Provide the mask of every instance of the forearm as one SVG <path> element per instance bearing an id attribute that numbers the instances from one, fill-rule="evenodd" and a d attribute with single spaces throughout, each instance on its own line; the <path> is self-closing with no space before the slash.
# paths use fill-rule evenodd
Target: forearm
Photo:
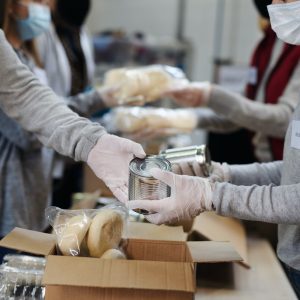
<path id="1" fill-rule="evenodd" d="M 106 108 L 104 101 L 102 99 L 100 94 L 95 90 L 92 91 L 87 93 L 83 93 L 78 95 L 66 98 L 67 104 L 70 108 L 79 114 L 83 116 L 89 116 L 97 112 Z"/>
<path id="2" fill-rule="evenodd" d="M 216 113 L 209 109 L 203 109 L 201 108 L 196 110 L 196 112 L 198 119 L 198 128 L 204 129 L 212 132 L 219 133 L 228 133 L 233 132 L 241 128 L 226 118 L 216 114 Z"/>
<path id="3" fill-rule="evenodd" d="M 36 134 L 37 136 L 44 145 L 51 147 L 61 154 L 70 156 L 77 160 L 81 160 L 86 161 L 90 151 L 100 137 L 105 133 L 104 129 L 100 125 L 92 123 L 86 119 L 80 118 L 65 105 L 63 101 L 56 96 L 50 89 L 40 84 L 39 82 L 25 66 L 20 62 L 12 49 L 5 39 L 2 31 L 0 31 L 0 60 L 1 64 L 0 85 L 0 107 L 5 113 L 18 122 L 27 130 Z"/>
<path id="4" fill-rule="evenodd" d="M 300 203 L 299 199 L 300 195 L 300 184 L 281 186 L 275 186 L 271 185 L 267 186 L 237 186 L 227 183 L 216 183 L 213 195 L 213 203 L 217 213 L 224 216 L 228 216 L 247 220 L 258 221 L 281 224 L 299 224 L 300 220 Z"/>
<path id="5" fill-rule="evenodd" d="M 281 173 L 283 162 L 278 160 L 277 162 L 265 163 L 256 163 L 245 165 L 230 165 L 229 170 L 231 179 L 231 183 L 238 185 L 250 186 L 255 184 L 260 185 L 270 185 L 268 184 L 280 185 L 281 179 Z"/>
<path id="6" fill-rule="evenodd" d="M 280 138 L 284 137 L 292 114 L 293 109 L 288 103 L 281 103 L 274 105 L 271 104 L 257 103 L 237 94 L 227 91 L 220 87 L 213 85 L 211 94 L 208 106 L 218 114 L 224 116 L 239 126 L 271 136 Z"/>

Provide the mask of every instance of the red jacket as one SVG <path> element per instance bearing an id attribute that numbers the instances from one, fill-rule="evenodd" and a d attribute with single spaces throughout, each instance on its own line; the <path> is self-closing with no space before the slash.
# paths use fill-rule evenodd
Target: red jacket
<path id="1" fill-rule="evenodd" d="M 267 81 L 265 88 L 265 103 L 276 104 L 278 103 L 279 99 L 283 94 L 300 60 L 300 46 L 284 44 L 283 50 L 275 66 L 272 70 Z M 257 69 L 257 83 L 254 85 L 248 85 L 246 91 L 246 96 L 250 99 L 254 100 L 256 96 L 259 86 L 267 69 L 275 43 L 277 38 L 270 26 L 266 31 L 264 37 L 257 47 L 253 55 L 251 65 Z M 269 140 L 274 160 L 282 160 L 283 156 L 284 139 L 270 137 Z"/>

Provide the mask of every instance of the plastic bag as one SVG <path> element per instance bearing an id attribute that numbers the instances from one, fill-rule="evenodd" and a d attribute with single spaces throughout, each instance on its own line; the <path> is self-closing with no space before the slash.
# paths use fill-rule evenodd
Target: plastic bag
<path id="1" fill-rule="evenodd" d="M 197 125 L 197 117 L 193 110 L 189 109 L 169 109 L 165 108 L 141 107 L 135 107 L 129 108 L 118 108 L 114 109 L 112 118 L 117 131 L 124 133 L 137 133 L 146 129 L 147 131 L 151 130 L 162 129 L 169 129 L 170 135 L 182 133 L 188 133 L 195 129 Z"/>
<path id="2" fill-rule="evenodd" d="M 101 257 L 106 250 L 118 248 L 126 232 L 126 224 L 128 217 L 128 210 L 121 204 L 114 204 L 108 205 L 100 209 L 86 210 L 65 210 L 55 207 L 50 207 L 46 209 L 46 217 L 53 228 L 57 238 L 57 252 L 62 255 L 71 256 Z"/>
<path id="3" fill-rule="evenodd" d="M 133 68 L 124 68 L 114 69 L 106 73 L 104 83 L 105 87 L 118 87 L 114 96 L 119 99 L 119 104 L 142 103 L 152 102 L 159 99 L 165 91 L 175 86 L 188 84 L 188 81 L 184 73 L 179 68 L 163 65 L 152 65 L 152 66 Z"/>
<path id="4" fill-rule="evenodd" d="M 45 295 L 45 288 L 42 284 L 42 279 L 44 274 L 44 270 L 46 262 L 46 258 L 28 256 L 20 255 L 6 255 L 4 258 L 4 262 L 0 267 L 0 299 L 44 299 Z"/>

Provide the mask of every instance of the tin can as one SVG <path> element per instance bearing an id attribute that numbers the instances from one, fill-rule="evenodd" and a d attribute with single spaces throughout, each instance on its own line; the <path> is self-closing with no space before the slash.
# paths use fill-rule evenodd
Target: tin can
<path id="1" fill-rule="evenodd" d="M 171 191 L 169 186 L 162 182 L 156 179 L 150 174 L 150 170 L 154 168 L 158 168 L 167 171 L 171 171 L 171 163 L 166 159 L 162 157 L 156 156 L 148 156 L 144 159 L 135 158 L 131 161 L 129 167 L 129 200 L 158 200 L 163 199 L 170 196 Z M 137 212 L 145 215 L 150 213 L 144 210 L 134 210 Z"/>
<path id="2" fill-rule="evenodd" d="M 192 146 L 180 148 L 168 149 L 160 152 L 160 156 L 161 156 L 169 161 L 173 166 L 173 164 L 177 164 L 182 162 L 186 162 L 190 164 L 194 162 L 198 162 L 201 168 L 204 175 L 204 176 L 208 177 L 210 175 L 211 169 L 211 159 L 208 147 L 205 145 L 201 145 L 199 146 Z"/>

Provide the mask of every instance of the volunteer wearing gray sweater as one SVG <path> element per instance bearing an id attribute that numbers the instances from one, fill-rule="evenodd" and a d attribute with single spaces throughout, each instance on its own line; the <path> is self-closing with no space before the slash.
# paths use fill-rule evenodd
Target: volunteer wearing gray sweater
<path id="1" fill-rule="evenodd" d="M 291 282 L 299 298 L 300 296 L 300 167 L 300 105 L 298 105 L 294 113 L 287 132 L 285 142 L 284 158 L 283 162 L 278 162 L 240 166 L 233 166 L 214 164 L 211 179 L 206 179 L 194 176 L 178 175 L 156 169 L 152 170 L 153 176 L 161 180 L 171 186 L 171 197 L 155 201 L 138 200 L 129 202 L 129 207 L 133 209 L 140 208 L 153 213 L 146 217 L 150 222 L 158 224 L 190 219 L 206 210 L 214 210 L 219 214 L 249 220 L 256 220 L 270 222 L 279 224 L 278 229 L 278 236 L 279 240 L 277 252 L 280 259 L 284 264 Z M 300 44 L 300 24 L 299 19 L 300 1 L 286 1 L 287 4 L 282 1 L 273 1 L 277 4 L 268 6 L 272 27 L 279 37 L 288 43 Z M 199 166 L 194 165 L 191 171 L 187 166 L 179 170 L 185 170 L 185 174 L 195 173 L 201 175 Z M 290 31 L 286 24 L 290 24 L 294 30 Z"/>
<path id="2" fill-rule="evenodd" d="M 103 127 L 84 118 L 80 117 L 69 109 L 62 100 L 57 97 L 50 89 L 42 85 L 35 77 L 28 68 L 21 63 L 11 47 L 6 40 L 2 31 L 0 29 L 0 60 L 1 64 L 0 83 L 0 108 L 9 116 L 21 124 L 21 126 L 30 132 L 34 133 L 43 144 L 54 149 L 61 154 L 71 157 L 78 161 L 84 161 L 88 163 L 98 177 L 101 178 L 121 201 L 126 201 L 127 197 L 128 164 L 133 156 L 143 157 L 145 154 L 141 146 L 128 140 L 107 134 Z"/>

